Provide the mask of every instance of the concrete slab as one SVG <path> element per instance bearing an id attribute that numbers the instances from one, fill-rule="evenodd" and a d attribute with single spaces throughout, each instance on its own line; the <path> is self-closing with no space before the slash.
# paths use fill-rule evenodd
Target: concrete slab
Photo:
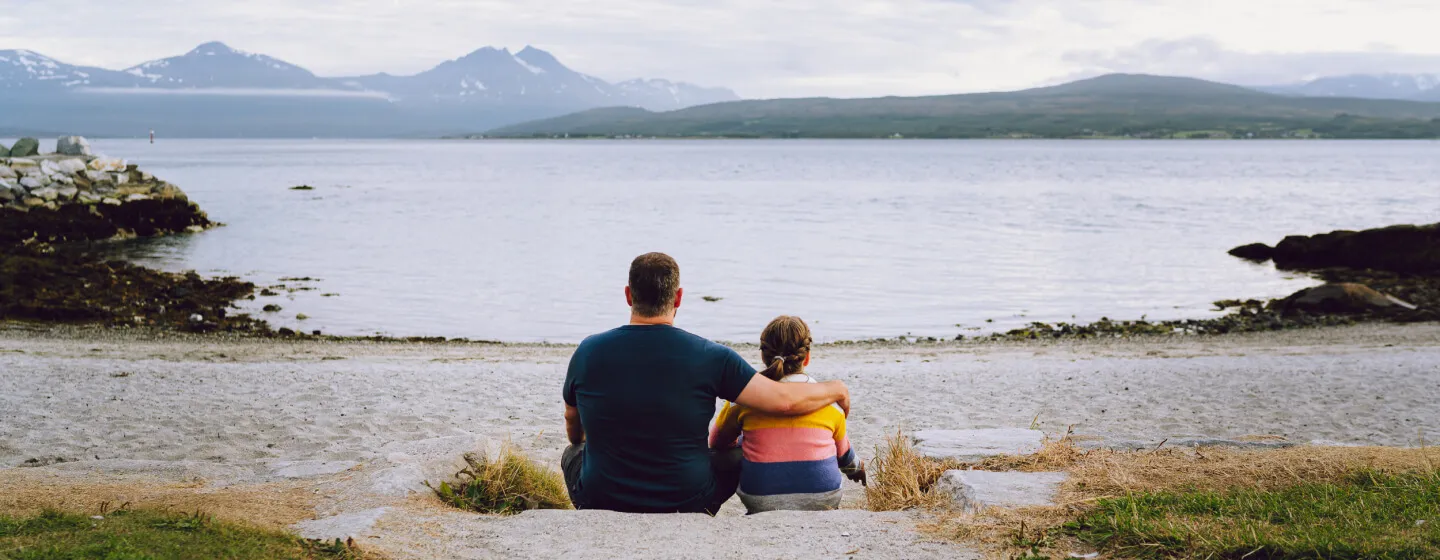
<path id="1" fill-rule="evenodd" d="M 1005 472 L 952 470 L 945 472 L 937 483 L 936 490 L 952 495 L 957 507 L 970 512 L 977 512 L 989 507 L 1003 507 L 1008 508 L 1042 506 L 1053 506 L 1059 487 L 1069 476 L 1065 472 Z"/>
<path id="2" fill-rule="evenodd" d="M 954 459 L 968 462 L 980 460 L 987 457 L 1002 455 L 1028 455 L 1039 451 L 1044 440 L 1044 433 L 1038 430 L 1007 428 L 997 429 L 942 430 L 923 430 L 915 432 L 913 437 L 917 448 L 924 456 L 934 459 Z"/>

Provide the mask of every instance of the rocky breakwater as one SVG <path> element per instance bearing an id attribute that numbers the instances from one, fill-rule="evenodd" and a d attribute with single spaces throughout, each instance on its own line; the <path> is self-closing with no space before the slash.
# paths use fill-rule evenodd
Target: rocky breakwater
<path id="1" fill-rule="evenodd" d="M 53 154 L 39 154 L 37 139 L 22 139 L 10 148 L 0 145 L 0 319 L 81 322 L 180 329 L 190 331 L 230 330 L 269 331 L 264 323 L 230 311 L 235 300 L 252 296 L 255 285 L 232 278 L 204 279 L 194 273 L 173 274 L 106 259 L 90 241 L 201 232 L 215 225 L 179 188 L 119 159 L 91 155 L 87 141 L 80 137 L 61 137 Z"/>

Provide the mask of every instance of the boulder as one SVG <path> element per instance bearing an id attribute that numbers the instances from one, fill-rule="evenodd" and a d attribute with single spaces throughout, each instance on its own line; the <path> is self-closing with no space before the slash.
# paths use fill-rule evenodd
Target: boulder
<path id="1" fill-rule="evenodd" d="M 1263 262 L 1271 259 L 1274 251 L 1274 249 L 1268 245 L 1261 243 L 1253 243 L 1231 249 L 1227 254 L 1240 258 L 1257 262 Z"/>
<path id="2" fill-rule="evenodd" d="M 175 185 L 168 183 L 163 183 L 153 189 L 153 195 L 158 198 L 163 199 L 179 198 L 180 199 L 187 199 L 185 193 Z"/>
<path id="3" fill-rule="evenodd" d="M 36 138 L 26 137 L 18 140 L 10 149 L 9 157 L 27 157 L 39 155 L 39 142 Z"/>
<path id="4" fill-rule="evenodd" d="M 53 201 L 60 197 L 58 189 L 46 187 L 47 188 L 42 188 L 31 191 L 32 195 L 46 201 Z"/>
<path id="5" fill-rule="evenodd" d="M 82 158 L 68 158 L 55 161 L 55 165 L 58 170 L 68 175 L 75 175 L 80 174 L 87 170 L 87 164 Z"/>
<path id="6" fill-rule="evenodd" d="M 113 182 L 113 179 L 111 175 L 103 171 L 93 170 L 86 170 L 83 174 L 87 179 L 94 183 L 109 182 Z"/>
<path id="7" fill-rule="evenodd" d="M 84 156 L 91 155 L 90 147 L 87 140 L 83 137 L 79 136 L 63 136 L 58 139 L 56 152 L 63 155 Z"/>
<path id="8" fill-rule="evenodd" d="M 49 175 L 62 174 L 63 172 L 55 161 L 47 159 L 39 161 L 39 168 L 42 173 Z"/>
<path id="9" fill-rule="evenodd" d="M 26 176 L 18 180 L 19 184 L 24 187 L 30 189 L 35 189 L 43 187 L 43 183 L 39 178 L 32 176 Z"/>
<path id="10" fill-rule="evenodd" d="M 1348 283 L 1333 283 L 1301 290 L 1282 301 L 1282 308 L 1285 314 L 1300 310 L 1327 313 L 1365 313 L 1404 310 L 1416 310 L 1416 306 L 1389 295 L 1381 293 L 1362 284 Z"/>
<path id="11" fill-rule="evenodd" d="M 0 157 L 10 157 L 10 148 L 5 145 L 4 143 L 0 143 Z"/>
<path id="12" fill-rule="evenodd" d="M 10 161 L 9 166 L 12 170 L 18 173 L 23 173 L 29 170 L 37 170 L 39 166 L 38 162 L 30 159 L 14 159 L 13 157 Z"/>
<path id="13" fill-rule="evenodd" d="M 0 165 L 0 179 L 15 179 L 19 176 L 13 169 L 8 166 L 4 165 Z"/>
<path id="14" fill-rule="evenodd" d="M 1021 507 L 1054 506 L 1060 485 L 1068 479 L 1068 474 L 1061 472 L 1004 472 L 952 470 L 945 472 L 937 482 L 935 488 L 939 492 L 950 496 L 957 508 L 974 514 L 990 507 L 1017 508 Z"/>
<path id="15" fill-rule="evenodd" d="M 66 186 L 55 189 L 61 199 L 66 200 L 71 200 L 75 198 L 79 191 L 76 187 L 70 186 Z"/>
<path id="16" fill-rule="evenodd" d="M 967 462 L 977 461 L 989 457 L 1003 455 L 1027 455 L 1035 453 L 1041 449 L 1044 439 L 1044 433 L 1038 430 L 1005 428 L 1001 429 L 938 430 L 923 430 L 915 432 L 913 437 L 918 451 L 924 456 L 934 459 L 954 459 Z"/>
<path id="17" fill-rule="evenodd" d="M 13 202 L 18 197 L 14 193 L 3 180 L 0 180 L 0 204 Z"/>
<path id="18" fill-rule="evenodd" d="M 1359 269 L 1373 269 L 1410 274 L 1429 274 L 1440 273 L 1440 223 L 1425 226 L 1403 225 L 1360 231 L 1343 230 L 1312 236 L 1289 236 L 1275 246 L 1272 257 L 1278 268 L 1301 270 L 1340 267 Z"/>

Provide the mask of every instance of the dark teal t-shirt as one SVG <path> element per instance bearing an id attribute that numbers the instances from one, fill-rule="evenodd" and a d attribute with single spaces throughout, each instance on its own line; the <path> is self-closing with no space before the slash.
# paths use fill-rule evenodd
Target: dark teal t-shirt
<path id="1" fill-rule="evenodd" d="M 708 429 L 715 412 L 716 398 L 734 401 L 757 372 L 733 350 L 672 326 L 628 325 L 584 339 L 572 357 L 563 389 L 563 401 L 578 408 L 587 441 L 577 497 L 583 507 L 642 513 L 697 511 L 705 506 L 716 487 L 708 453 Z"/>

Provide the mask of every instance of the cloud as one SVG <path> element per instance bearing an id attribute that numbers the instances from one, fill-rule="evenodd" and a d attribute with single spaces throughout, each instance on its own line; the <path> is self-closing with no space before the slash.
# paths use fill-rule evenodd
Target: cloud
<path id="1" fill-rule="evenodd" d="M 1177 74 L 1245 85 L 1277 85 L 1311 80 L 1315 77 L 1383 72 L 1404 73 L 1440 73 L 1440 55 L 1400 53 L 1388 45 L 1372 45 L 1373 50 L 1350 52 L 1275 53 L 1269 52 L 1251 53 L 1228 50 L 1212 39 L 1201 37 L 1173 40 L 1148 40 L 1133 46 L 1110 50 L 1074 50 L 1065 54 L 1063 59 L 1078 66 L 1075 77 L 1117 72 L 1164 74 Z"/>
<path id="2" fill-rule="evenodd" d="M 0 18 L 0 48 L 28 48 L 67 62 L 117 69 L 180 53 L 211 39 L 285 60 L 326 76 L 415 73 L 487 45 L 518 48 L 531 44 L 551 52 L 570 67 L 611 81 L 653 76 L 730 87 L 748 97 L 912 95 L 1014 89 L 1043 84 L 1080 73 L 1125 68 L 1163 73 L 1260 78 L 1272 70 L 1293 78 L 1285 64 L 1300 64 L 1310 72 L 1362 67 L 1411 71 L 1427 67 L 1440 49 L 1440 34 L 1433 33 L 1434 0 L 1085 0 L 787 0 L 385 0 L 46 0 L 8 0 Z"/>

